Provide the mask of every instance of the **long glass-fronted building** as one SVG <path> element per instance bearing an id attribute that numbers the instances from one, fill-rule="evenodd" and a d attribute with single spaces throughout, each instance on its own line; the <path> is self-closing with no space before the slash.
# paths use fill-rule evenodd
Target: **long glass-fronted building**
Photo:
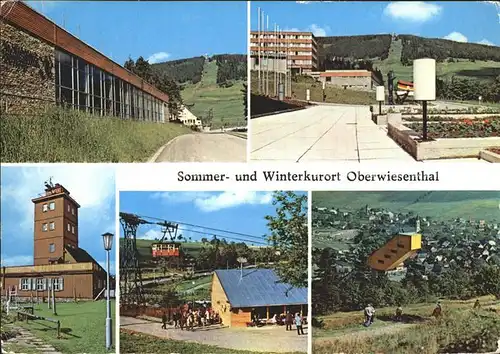
<path id="1" fill-rule="evenodd" d="M 27 113 L 43 109 L 52 104 L 56 104 L 102 116 L 112 116 L 128 119 L 157 122 L 164 122 L 170 119 L 168 108 L 168 95 L 156 88 L 69 33 L 41 14 L 22 2 L 16 2 L 1 22 L 0 56 L 0 70 L 2 74 L 2 83 L 0 83 L 1 111 L 13 113 Z"/>

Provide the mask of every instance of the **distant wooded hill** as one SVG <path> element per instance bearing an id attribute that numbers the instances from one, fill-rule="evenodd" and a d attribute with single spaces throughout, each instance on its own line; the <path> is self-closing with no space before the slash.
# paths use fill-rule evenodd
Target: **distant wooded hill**
<path id="1" fill-rule="evenodd" d="M 415 59 L 426 57 L 435 59 L 439 61 L 443 61 L 449 58 L 487 61 L 488 60 L 500 62 L 500 47 L 471 43 L 462 43 L 443 39 L 425 38 L 412 35 L 399 35 L 394 38 L 396 41 L 401 40 L 403 47 L 400 61 L 404 64 Z M 320 58 L 337 57 L 347 57 L 355 59 L 378 59 L 383 60 L 388 58 L 390 46 L 393 40 L 392 35 L 386 34 L 380 35 L 341 36 L 323 37 L 318 37 L 319 51 Z"/>
<path id="2" fill-rule="evenodd" d="M 246 55 L 240 54 L 221 54 L 212 56 L 207 59 L 203 56 L 169 61 L 152 65 L 154 70 L 164 73 L 178 83 L 190 83 L 195 84 L 200 82 L 203 74 L 204 66 L 206 60 L 211 61 L 215 60 L 218 66 L 217 79 L 217 84 L 223 84 L 228 81 L 241 80 L 246 79 L 247 62 Z"/>

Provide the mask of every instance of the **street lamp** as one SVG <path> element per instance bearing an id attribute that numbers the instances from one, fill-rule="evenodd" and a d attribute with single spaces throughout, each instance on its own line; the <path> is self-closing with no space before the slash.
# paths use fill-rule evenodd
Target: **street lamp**
<path id="1" fill-rule="evenodd" d="M 106 288 L 107 292 L 106 297 L 106 349 L 110 351 L 112 344 L 112 322 L 111 317 L 110 294 L 110 259 L 109 259 L 114 235 L 111 233 L 105 233 L 102 235 L 103 239 L 104 248 L 106 252 L 106 265 L 107 279 Z"/>

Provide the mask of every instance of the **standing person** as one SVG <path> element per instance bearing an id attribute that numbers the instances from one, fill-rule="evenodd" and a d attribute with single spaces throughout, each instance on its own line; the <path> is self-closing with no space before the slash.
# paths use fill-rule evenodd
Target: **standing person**
<path id="1" fill-rule="evenodd" d="M 438 301 L 435 308 L 434 309 L 432 316 L 435 316 L 433 317 L 437 318 L 442 316 L 442 308 L 440 302 L 441 301 Z"/>
<path id="2" fill-rule="evenodd" d="M 160 328 L 165 329 L 166 329 L 167 320 L 167 316 L 165 311 L 164 310 L 162 317 L 162 327 Z"/>
<path id="3" fill-rule="evenodd" d="M 179 314 L 176 310 L 173 314 L 174 328 L 178 328 Z"/>
<path id="4" fill-rule="evenodd" d="M 292 330 L 293 320 L 293 315 L 289 312 L 291 311 L 287 311 L 285 322 L 286 322 L 286 331 L 291 330 Z"/>
<path id="5" fill-rule="evenodd" d="M 402 305 L 398 305 L 397 309 L 396 310 L 396 321 L 400 321 L 402 320 L 402 316 L 403 310 L 401 306 Z"/>
<path id="6" fill-rule="evenodd" d="M 373 323 L 374 319 L 375 310 L 373 306 L 370 304 L 368 304 L 364 311 L 365 315 L 365 326 L 367 327 L 371 325 Z"/>
<path id="7" fill-rule="evenodd" d="M 304 335 L 304 333 L 302 323 L 302 319 L 299 313 L 296 313 L 295 318 L 295 322 L 297 329 L 298 336 L 299 335 Z"/>
<path id="8" fill-rule="evenodd" d="M 476 299 L 474 306 L 474 309 L 479 309 L 481 307 L 479 299 Z"/>

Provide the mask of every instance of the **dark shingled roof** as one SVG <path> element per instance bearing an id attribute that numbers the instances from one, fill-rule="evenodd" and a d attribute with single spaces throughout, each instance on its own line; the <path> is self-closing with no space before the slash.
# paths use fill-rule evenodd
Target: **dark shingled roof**
<path id="1" fill-rule="evenodd" d="M 215 273 L 218 277 L 232 307 L 240 308 L 245 307 L 291 305 L 307 304 L 308 294 L 307 288 L 295 288 L 288 284 L 281 282 L 274 271 L 270 269 L 243 269 L 243 272 L 235 268 L 230 270 L 216 270 Z"/>
<path id="2" fill-rule="evenodd" d="M 66 247 L 66 251 L 74 258 L 77 263 L 81 263 L 90 262 L 98 264 L 94 258 L 86 251 L 85 250 L 80 248 Z"/>

